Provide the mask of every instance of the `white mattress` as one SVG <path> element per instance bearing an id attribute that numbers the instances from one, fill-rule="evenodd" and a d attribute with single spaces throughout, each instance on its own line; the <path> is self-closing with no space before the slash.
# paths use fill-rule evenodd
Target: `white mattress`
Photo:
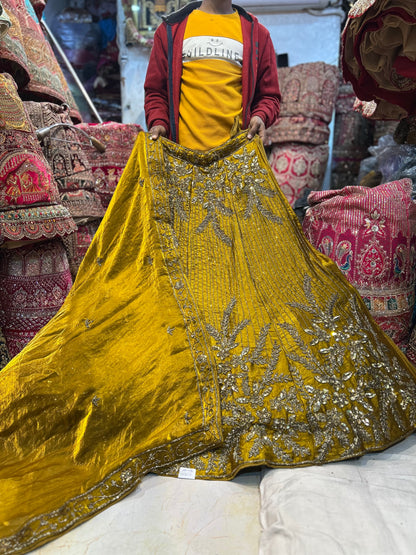
<path id="1" fill-rule="evenodd" d="M 371 454 L 355 460 L 305 468 L 265 470 L 260 486 L 260 516 L 262 527 L 260 546 L 260 555 L 416 555 L 416 435 L 414 434 L 404 441 L 380 453 Z"/>
<path id="2" fill-rule="evenodd" d="M 402 442 L 381 453 L 367 455 L 359 459 L 325 465 L 291 469 L 257 470 L 242 474 L 231 482 L 186 480 L 149 475 L 131 495 L 65 535 L 35 551 L 37 555 L 259 555 L 416 555 L 416 433 Z"/>
<path id="3" fill-rule="evenodd" d="M 134 492 L 124 499 L 58 539 L 35 550 L 36 555 L 252 555 L 257 555 L 260 534 L 259 511 L 259 485 L 262 471 L 258 470 L 241 475 L 231 482 L 190 480 L 148 475 Z"/>

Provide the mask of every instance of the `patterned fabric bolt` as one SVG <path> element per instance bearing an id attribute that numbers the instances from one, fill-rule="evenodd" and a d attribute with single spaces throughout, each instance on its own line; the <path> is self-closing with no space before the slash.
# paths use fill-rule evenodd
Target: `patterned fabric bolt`
<path id="1" fill-rule="evenodd" d="M 288 142 L 292 141 L 315 144 L 323 144 L 328 142 L 329 134 L 329 129 L 328 125 L 331 120 L 338 88 L 338 69 L 334 66 L 321 62 L 312 62 L 285 68 L 279 68 L 278 72 L 280 88 L 282 95 L 280 114 L 275 124 L 267 130 L 267 137 L 272 143 Z"/>
<path id="2" fill-rule="evenodd" d="M 72 285 L 72 279 L 66 254 L 65 249 L 60 238 L 51 241 L 9 249 L 0 249 L 0 327 L 3 331 L 10 356 L 15 356 L 55 314 L 64 301 Z"/>
<path id="3" fill-rule="evenodd" d="M 27 113 L 17 91 L 17 87 L 11 75 L 3 73 L 0 77 L 0 243 L 9 240 L 51 238 L 57 235 L 61 236 L 73 232 L 75 225 L 68 211 L 59 202 L 59 193 L 49 165 L 45 158 Z"/>
<path id="4" fill-rule="evenodd" d="M 296 143 L 274 144 L 269 159 L 272 170 L 283 193 L 293 208 L 296 201 L 303 196 L 305 189 L 316 190 L 321 189 L 328 158 L 328 145 L 309 145 Z"/>
<path id="5" fill-rule="evenodd" d="M 311 192 L 308 199 L 311 206 L 307 211 L 303 223 L 303 229 L 310 242 L 321 252 L 333 259 L 349 281 L 356 287 L 373 316 L 380 326 L 401 348 L 405 348 L 409 339 L 411 320 L 415 300 L 416 264 L 416 206 L 411 197 L 413 183 L 409 178 L 381 185 L 371 189 L 360 187 L 346 187 L 338 191 Z"/>

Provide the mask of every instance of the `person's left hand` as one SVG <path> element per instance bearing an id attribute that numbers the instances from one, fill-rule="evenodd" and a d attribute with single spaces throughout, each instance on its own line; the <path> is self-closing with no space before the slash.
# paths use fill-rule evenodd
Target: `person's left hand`
<path id="1" fill-rule="evenodd" d="M 247 138 L 249 139 L 253 138 L 255 134 L 258 134 L 262 141 L 264 142 L 265 140 L 265 125 L 261 118 L 258 116 L 253 116 L 250 121 L 248 128 L 248 133 Z"/>

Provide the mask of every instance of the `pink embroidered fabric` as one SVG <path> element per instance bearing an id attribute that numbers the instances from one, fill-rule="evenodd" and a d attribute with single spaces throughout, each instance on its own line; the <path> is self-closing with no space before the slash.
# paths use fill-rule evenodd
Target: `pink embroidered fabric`
<path id="1" fill-rule="evenodd" d="M 271 167 L 281 189 L 290 204 L 293 207 L 297 199 L 301 198 L 306 188 L 313 190 L 319 190 L 322 186 L 323 180 L 328 159 L 328 145 L 307 145 L 295 143 L 288 143 L 286 144 L 277 144 L 273 145 L 269 160 Z"/>
<path id="2" fill-rule="evenodd" d="M 114 122 L 107 122 L 100 124 L 91 124 L 83 123 L 76 126 L 99 140 L 106 148 L 105 152 L 101 153 L 94 149 L 89 149 L 85 152 L 94 180 L 94 189 L 99 195 L 104 208 L 106 209 L 109 203 L 126 164 L 132 151 L 136 139 L 139 132 L 143 131 L 142 127 L 137 124 L 125 124 Z"/>
<path id="3" fill-rule="evenodd" d="M 64 246 L 60 238 L 31 245 L 27 245 L 12 249 L 0 249 L 0 325 L 7 344 L 8 351 L 11 357 L 15 356 L 56 313 L 63 303 L 72 285 L 72 279 Z"/>
<path id="4" fill-rule="evenodd" d="M 278 68 L 279 82 L 282 95 L 281 108 L 279 117 L 275 124 L 268 129 L 266 134 L 268 139 L 273 143 L 284 142 L 298 142 L 316 144 L 322 144 L 327 143 L 329 136 L 329 130 L 328 125 L 331 120 L 338 88 L 338 67 L 321 62 L 312 62 L 285 68 Z"/>
<path id="5" fill-rule="evenodd" d="M 6 242 L 12 241 L 50 239 L 58 236 L 63 237 L 74 232 L 77 227 L 67 208 L 59 204 L 48 206 L 32 206 L 29 208 L 21 208 L 17 210 L 12 210 L 0 211 L 0 244 Z"/>
<path id="6" fill-rule="evenodd" d="M 293 116 L 288 116 L 280 115 L 275 123 L 266 130 L 266 138 L 269 142 L 274 143 L 297 142 L 305 144 L 319 145 L 328 143 L 330 133 L 328 124 L 317 118 L 309 118 L 303 115 Z"/>
<path id="7" fill-rule="evenodd" d="M 403 179 L 369 189 L 362 187 L 346 187 L 340 190 L 312 192 L 309 196 L 310 207 L 306 212 L 303 222 L 303 229 L 308 240 L 320 251 L 333 259 L 350 283 L 356 287 L 374 318 L 399 347 L 405 348 L 409 339 L 411 319 L 415 300 L 416 266 L 416 206 L 411 197 L 413 182 L 409 179 Z"/>
<path id="8" fill-rule="evenodd" d="M 49 165 L 45 158 L 27 113 L 17 91 L 17 85 L 9 74 L 2 73 L 0 77 L 0 244 L 7 240 L 51 238 L 57 235 L 64 235 L 74 231 L 75 225 L 68 211 L 59 202 L 59 193 Z"/>
<path id="9" fill-rule="evenodd" d="M 80 265 L 85 255 L 100 224 L 101 219 L 97 219 L 79 225 L 76 232 L 70 236 L 64 238 L 63 242 L 65 246 L 69 262 L 71 273 L 74 281 Z"/>

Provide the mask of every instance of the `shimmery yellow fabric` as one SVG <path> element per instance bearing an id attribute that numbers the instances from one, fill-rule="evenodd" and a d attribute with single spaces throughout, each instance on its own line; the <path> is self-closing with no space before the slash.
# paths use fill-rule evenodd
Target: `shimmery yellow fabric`
<path id="1" fill-rule="evenodd" d="M 179 466 L 195 467 L 198 478 L 230 478 L 243 467 L 257 465 L 290 466 L 320 463 L 344 459 L 387 447 L 412 432 L 416 424 L 416 370 L 372 320 L 362 300 L 333 263 L 307 243 L 297 219 L 277 185 L 259 138 L 248 141 L 244 132 L 208 153 L 189 150 L 160 137 L 155 143 L 144 133 L 140 133 L 131 157 L 105 217 L 80 268 L 74 287 L 59 313 L 0 374 L 0 553 L 23 553 L 73 527 L 130 492 L 147 471 L 176 475 Z"/>
<path id="2" fill-rule="evenodd" d="M 153 187 L 162 186 L 164 177 L 163 158 L 154 144 L 147 145 L 156 149 L 149 161 L 144 132 L 141 133 L 109 209 L 81 266 L 74 286 L 59 313 L 0 374 L 0 553 L 17 553 L 26 551 L 71 527 L 124 496 L 136 486 L 143 474 L 160 465 L 179 460 L 219 442 L 221 437 L 216 379 L 207 346 L 205 329 L 201 325 L 187 282 L 173 253 L 173 240 L 168 228 L 155 211 L 147 168 L 154 172 Z"/>
<path id="3" fill-rule="evenodd" d="M 205 56 L 199 58 L 194 52 L 190 62 L 184 57 L 182 73 L 180 106 L 179 111 L 179 143 L 186 147 L 201 150 L 206 150 L 220 145 L 230 138 L 230 132 L 236 117 L 242 122 L 242 101 L 241 66 L 230 61 L 218 58 L 209 59 Z M 237 12 L 223 15 L 206 13 L 200 10 L 195 10 L 189 15 L 185 31 L 184 40 L 193 37 L 209 37 L 213 56 L 216 48 L 223 55 L 224 46 L 220 37 L 225 37 L 243 43 L 240 17 Z M 204 82 L 204 87 L 199 86 Z"/>

